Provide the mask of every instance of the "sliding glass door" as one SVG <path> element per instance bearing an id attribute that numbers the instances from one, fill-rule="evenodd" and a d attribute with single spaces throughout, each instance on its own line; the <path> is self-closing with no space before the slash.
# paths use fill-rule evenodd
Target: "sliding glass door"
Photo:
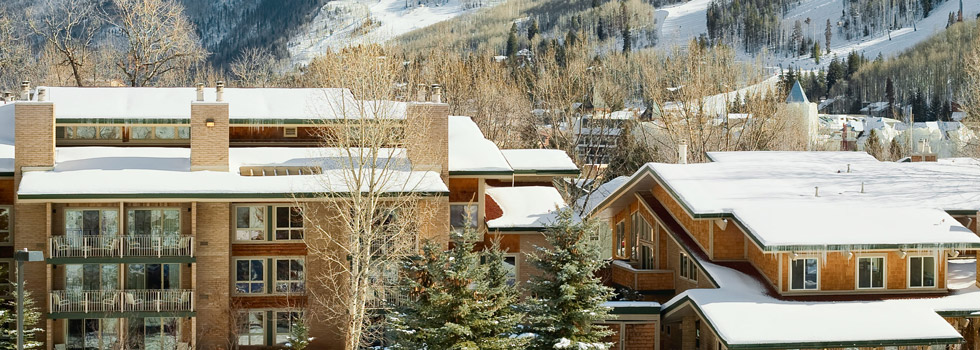
<path id="1" fill-rule="evenodd" d="M 112 349 L 119 348 L 119 319 L 70 319 L 65 321 L 67 322 L 67 342 L 66 346 L 68 350 L 93 350 Z"/>

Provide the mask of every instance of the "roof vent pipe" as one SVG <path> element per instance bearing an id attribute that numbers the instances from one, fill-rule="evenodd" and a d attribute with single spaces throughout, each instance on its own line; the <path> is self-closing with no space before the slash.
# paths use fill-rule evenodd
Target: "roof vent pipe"
<path id="1" fill-rule="evenodd" d="M 45 102 L 47 97 L 46 90 L 45 88 L 39 88 L 37 94 L 37 101 L 40 102 Z"/>
<path id="2" fill-rule="evenodd" d="M 216 102 L 223 102 L 224 85 L 224 81 L 218 81 L 216 85 Z"/>
<path id="3" fill-rule="evenodd" d="M 815 188 L 815 192 L 814 196 L 817 197 L 819 197 L 819 187 L 817 186 L 818 187 L 813 187 Z"/>
<path id="4" fill-rule="evenodd" d="M 924 154 L 931 154 L 931 146 L 927 139 L 922 139 L 922 149 Z"/>
<path id="5" fill-rule="evenodd" d="M 416 101 L 419 102 L 425 102 L 426 100 L 426 85 L 424 84 L 417 84 L 417 92 Z"/>
<path id="6" fill-rule="evenodd" d="M 21 100 L 26 101 L 30 99 L 30 81 L 29 81 L 24 80 L 21 84 Z"/>
<path id="7" fill-rule="evenodd" d="M 846 167 L 847 171 L 845 172 L 850 173 L 851 171 L 851 165 L 849 164 L 848 163 Z"/>
<path id="8" fill-rule="evenodd" d="M 688 153 L 687 148 L 687 141 L 685 140 L 681 140 L 678 146 L 678 164 L 686 164 L 688 163 L 687 154 Z"/>
<path id="9" fill-rule="evenodd" d="M 432 102 L 435 103 L 442 103 L 441 98 L 441 87 L 437 84 L 432 84 L 431 88 L 432 90 Z"/>
<path id="10" fill-rule="evenodd" d="M 204 100 L 204 83 L 197 83 L 196 86 L 196 101 L 201 102 L 205 101 Z"/>

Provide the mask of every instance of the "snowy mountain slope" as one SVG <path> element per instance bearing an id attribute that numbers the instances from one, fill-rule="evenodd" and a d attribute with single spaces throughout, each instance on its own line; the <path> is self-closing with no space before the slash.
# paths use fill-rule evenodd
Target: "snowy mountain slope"
<path id="1" fill-rule="evenodd" d="M 302 64 L 310 61 L 314 56 L 327 50 L 354 44 L 384 42 L 405 33 L 447 20 L 463 14 L 472 12 L 486 6 L 493 5 L 501 1 L 446 0 L 437 5 L 406 6 L 406 0 L 342 0 L 328 3 L 322 7 L 315 19 L 307 25 L 302 35 L 292 38 L 289 43 L 288 48 L 294 64 Z"/>
<path id="2" fill-rule="evenodd" d="M 959 11 L 959 0 L 948 0 L 932 10 L 929 16 L 916 22 L 915 27 L 907 26 L 890 32 L 890 36 L 886 33 L 880 33 L 876 36 L 868 37 L 859 37 L 848 41 L 838 35 L 836 24 L 840 17 L 844 4 L 844 0 L 808 0 L 789 12 L 783 21 L 784 27 L 790 28 L 796 19 L 804 20 L 809 17 L 813 23 L 811 27 L 814 38 L 823 41 L 826 20 L 830 19 L 835 28 L 831 43 L 831 54 L 823 57 L 831 57 L 835 55 L 842 58 L 852 51 L 862 52 L 866 57 L 873 58 L 880 54 L 885 57 L 894 56 L 910 48 L 936 34 L 945 30 L 949 13 Z M 814 69 L 819 66 L 809 57 L 792 57 L 781 59 L 775 63 L 783 63 L 784 67 L 791 65 L 808 69 Z M 965 1 L 963 2 L 964 10 L 964 18 L 974 18 L 980 11 L 980 1 Z M 825 66 L 830 60 L 824 60 L 820 66 Z M 805 34 L 808 30 L 804 26 Z"/>
<path id="3" fill-rule="evenodd" d="M 712 0 L 693 0 L 685 3 L 670 6 L 657 10 L 658 36 L 659 39 L 658 46 L 668 50 L 674 47 L 685 47 L 691 39 L 697 37 L 701 34 L 707 34 L 706 11 Z"/>

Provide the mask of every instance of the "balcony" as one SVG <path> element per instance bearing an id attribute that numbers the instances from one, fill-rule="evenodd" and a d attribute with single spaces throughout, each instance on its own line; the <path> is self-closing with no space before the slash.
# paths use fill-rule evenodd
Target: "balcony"
<path id="1" fill-rule="evenodd" d="M 72 290 L 60 290 L 50 292 L 49 297 L 51 318 L 71 318 L 88 317 L 92 318 L 122 316 L 118 314 L 132 315 L 133 313 L 152 314 L 162 313 L 175 316 L 191 316 L 195 308 L 194 290 L 184 289 L 174 290 L 96 290 L 92 291 Z"/>
<path id="2" fill-rule="evenodd" d="M 192 262 L 194 255 L 194 236 L 182 235 L 84 235 L 70 234 L 61 236 L 54 236 L 49 239 L 50 263 L 65 263 L 77 259 L 87 259 L 87 262 L 116 262 L 120 259 L 128 258 L 132 262 L 164 262 L 161 260 L 173 260 L 169 262 Z"/>
<path id="3" fill-rule="evenodd" d="M 623 261 L 615 261 L 611 264 L 612 268 L 612 283 L 638 291 L 651 291 L 674 290 L 674 279 L 672 270 L 648 269 L 638 269 Z"/>

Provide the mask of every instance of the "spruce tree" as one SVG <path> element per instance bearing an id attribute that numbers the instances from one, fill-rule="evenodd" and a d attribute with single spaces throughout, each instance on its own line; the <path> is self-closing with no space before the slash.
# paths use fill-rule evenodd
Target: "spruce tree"
<path id="1" fill-rule="evenodd" d="M 602 284 L 595 273 L 606 264 L 600 257 L 598 244 L 590 238 L 597 233 L 596 223 L 590 220 L 582 221 L 575 218 L 571 208 L 559 209 L 557 220 L 544 232 L 549 247 L 538 247 L 534 253 L 528 255 L 528 260 L 541 274 L 532 277 L 527 286 L 530 293 L 525 305 L 529 321 L 527 325 L 528 330 L 535 335 L 531 349 L 554 349 L 560 346 L 573 349 L 608 349 L 609 344 L 602 341 L 613 332 L 597 323 L 609 318 L 608 308 L 601 306 L 613 295 L 612 290 Z"/>
<path id="2" fill-rule="evenodd" d="M 831 41 L 833 33 L 832 34 L 832 29 L 830 19 L 828 18 L 826 22 L 825 37 L 826 52 L 828 55 L 831 51 Z"/>
<path id="3" fill-rule="evenodd" d="M 25 313 L 24 318 L 25 325 L 24 330 L 24 349 L 39 349 L 43 348 L 42 328 L 36 327 L 40 322 L 41 314 L 36 304 L 29 291 L 25 290 L 24 309 Z M 0 325 L 10 325 L 10 327 L 0 327 L 0 350 L 15 350 L 17 344 L 16 313 L 17 295 L 13 292 L 13 298 L 5 303 L 0 309 Z"/>
<path id="4" fill-rule="evenodd" d="M 517 34 L 517 28 L 516 23 L 512 25 L 509 33 L 508 38 L 506 45 L 506 55 L 509 57 L 514 57 L 517 52 L 518 41 Z"/>
<path id="5" fill-rule="evenodd" d="M 903 157 L 903 153 L 902 149 L 897 140 L 897 138 L 893 138 L 890 143 L 888 155 L 888 159 L 892 161 L 896 161 Z"/>
<path id="6" fill-rule="evenodd" d="M 886 159 L 881 141 L 876 130 L 871 128 L 869 135 L 865 141 L 865 151 L 870 155 L 874 157 L 879 160 L 883 160 Z"/>
<path id="7" fill-rule="evenodd" d="M 503 254 L 496 244 L 481 252 L 473 252 L 475 231 L 468 231 L 452 233 L 452 247 L 447 251 L 443 251 L 436 245 L 426 244 L 421 255 L 408 259 L 402 266 L 402 294 L 411 296 L 412 302 L 406 303 L 389 317 L 394 334 L 395 342 L 390 349 L 451 349 L 496 350 L 517 349 L 525 347 L 530 338 L 515 335 L 523 315 L 515 306 L 519 295 L 515 286 L 506 284 L 507 273 L 502 266 Z"/>
<path id="8" fill-rule="evenodd" d="M 539 27 L 538 20 L 534 19 L 528 29 L 527 33 L 527 37 L 529 41 L 533 40 L 534 36 L 536 36 L 539 32 Z"/>

